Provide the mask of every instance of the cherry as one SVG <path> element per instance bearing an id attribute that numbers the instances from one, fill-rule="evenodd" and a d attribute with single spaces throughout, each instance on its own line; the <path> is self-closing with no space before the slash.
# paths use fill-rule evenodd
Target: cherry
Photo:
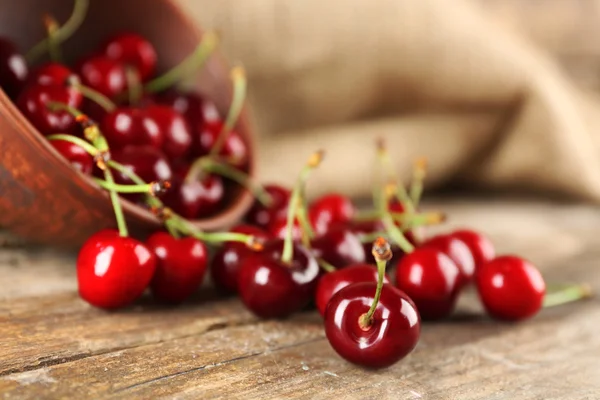
<path id="1" fill-rule="evenodd" d="M 153 120 L 144 118 L 144 111 L 136 108 L 121 107 L 105 115 L 101 122 L 100 128 L 107 141 L 112 149 L 119 149 L 128 145 L 149 145 L 156 148 L 161 148 L 164 141 L 164 136 L 161 130 Z"/>
<path id="2" fill-rule="evenodd" d="M 269 226 L 268 231 L 271 236 L 275 238 L 284 240 L 288 230 L 287 223 L 286 219 L 281 218 L 273 221 Z M 292 226 L 292 237 L 294 241 L 300 241 L 303 235 L 303 231 L 299 221 L 295 219 Z"/>
<path id="3" fill-rule="evenodd" d="M 62 140 L 53 140 L 49 142 L 75 169 L 87 175 L 91 175 L 93 170 L 94 164 L 93 158 L 89 153 L 79 146 L 68 141 Z"/>
<path id="4" fill-rule="evenodd" d="M 376 267 L 370 264 L 358 263 L 342 269 L 327 273 L 319 280 L 316 291 L 315 297 L 315 301 L 317 308 L 323 317 L 327 304 L 335 293 L 347 286 L 354 283 L 368 282 L 372 282 L 376 283 L 378 278 L 378 272 Z M 389 278 L 386 274 L 384 278 L 384 283 L 391 283 Z"/>
<path id="5" fill-rule="evenodd" d="M 220 121 L 219 113 L 215 105 L 211 102 L 192 92 L 186 93 L 181 93 L 174 90 L 169 90 L 155 97 L 156 102 L 170 107 L 184 116 L 187 120 L 193 132 L 199 132 L 206 123 L 211 123 Z"/>
<path id="6" fill-rule="evenodd" d="M 355 214 L 355 208 L 351 201 L 345 196 L 338 194 L 330 194 L 321 197 L 311 204 L 308 213 L 311 224 L 314 228 L 317 235 L 322 235 L 333 225 L 350 222 Z"/>
<path id="7" fill-rule="evenodd" d="M 542 307 L 546 288 L 544 280 L 538 269 L 526 260 L 516 256 L 507 255 L 495 258 L 481 267 L 476 276 L 476 282 L 479 296 L 486 310 L 492 317 L 503 320 L 517 321 L 534 316 Z"/>
<path id="8" fill-rule="evenodd" d="M 123 32 L 108 39 L 101 48 L 101 52 L 107 57 L 122 64 L 131 66 L 137 70 L 142 81 L 145 81 L 152 76 L 155 70 L 157 62 L 157 56 L 156 51 L 150 42 L 140 35 L 129 32 Z"/>
<path id="9" fill-rule="evenodd" d="M 77 274 L 80 296 L 87 302 L 96 307 L 108 309 L 115 309 L 129 305 L 142 294 L 149 284 L 154 273 L 156 265 L 156 259 L 153 253 L 142 243 L 129 237 L 121 237 L 116 230 L 107 229 L 98 232 L 87 239 L 79 253 L 77 261 Z"/>
<path id="10" fill-rule="evenodd" d="M 92 55 L 79 63 L 77 70 L 83 84 L 93 89 L 110 98 L 112 98 L 125 91 L 127 87 L 126 72 L 124 65 L 119 62 L 102 55 Z"/>
<path id="11" fill-rule="evenodd" d="M 421 247 L 430 247 L 438 249 L 450 257 L 459 268 L 460 270 L 462 284 L 466 284 L 472 281 L 475 270 L 475 264 L 474 257 L 469 247 L 461 240 L 452 234 L 448 235 L 440 235 L 432 237 L 421 244 Z"/>
<path id="12" fill-rule="evenodd" d="M 268 207 L 265 206 L 258 201 L 255 201 L 252 207 L 248 212 L 246 216 L 246 221 L 251 224 L 258 226 L 264 229 L 268 228 L 272 221 L 285 218 L 289 201 L 291 194 L 290 190 L 279 185 L 272 184 L 264 185 L 264 190 L 268 193 L 271 199 L 271 202 Z"/>
<path id="13" fill-rule="evenodd" d="M 147 247 L 155 254 L 157 261 L 156 271 L 151 283 L 151 290 L 154 297 L 163 302 L 177 304 L 186 300 L 198 289 L 202 282 L 207 264 L 207 248 L 200 240 L 190 237 L 177 239 L 165 232 L 157 232 L 150 236 L 146 242 Z"/>
<path id="14" fill-rule="evenodd" d="M 28 66 L 23 56 L 18 51 L 14 43 L 6 38 L 0 38 L 0 87 L 6 92 L 9 97 L 14 98 L 17 96 L 23 87 L 27 79 L 28 73 Z"/>
<path id="15" fill-rule="evenodd" d="M 359 237 L 349 229 L 340 227 L 332 229 L 323 235 L 312 240 L 311 245 L 314 254 L 317 259 L 322 259 L 337 268 L 342 268 L 352 264 L 363 263 L 367 260 L 364 249 Z"/>
<path id="16" fill-rule="evenodd" d="M 449 316 L 454 308 L 457 296 L 461 287 L 461 272 L 458 266 L 444 253 L 434 247 L 421 247 L 406 255 L 400 260 L 396 272 L 396 285 L 412 299 L 418 308 L 421 318 L 429 320 L 439 319 Z"/>
<path id="17" fill-rule="evenodd" d="M 475 271 L 495 257 L 495 250 L 493 245 L 487 237 L 481 234 L 471 230 L 459 230 L 451 233 L 452 236 L 460 240 L 466 244 L 470 250 L 475 262 Z"/>
<path id="18" fill-rule="evenodd" d="M 237 293 L 238 273 L 241 263 L 255 251 L 243 243 L 237 242 L 225 242 L 215 254 L 210 265 L 210 271 L 213 282 L 217 288 L 223 292 L 230 293 Z M 252 235 L 256 238 L 265 242 L 270 239 L 269 235 L 263 230 L 257 227 L 249 225 L 238 225 L 230 230 L 234 232 Z"/>
<path id="19" fill-rule="evenodd" d="M 62 110 L 58 111 L 51 111 L 48 107 L 49 102 L 63 103 L 72 107 L 77 108 L 81 105 L 82 97 L 80 93 L 74 89 L 59 85 L 50 85 L 46 86 L 38 85 L 32 85 L 24 89 L 19 96 L 16 103 L 19 108 L 24 115 L 32 124 L 36 128 L 45 136 L 57 133 L 74 133 L 77 129 L 77 125 L 73 116 L 66 111 Z"/>
<path id="20" fill-rule="evenodd" d="M 371 368 L 381 368 L 389 366 L 406 356 L 416 347 L 420 334 L 420 318 L 415 305 L 404 292 L 388 284 L 384 284 L 385 264 L 392 256 L 389 245 L 383 238 L 378 238 L 373 245 L 373 253 L 377 261 L 378 277 L 377 283 L 371 282 L 353 283 L 336 292 L 326 306 L 324 318 L 326 335 L 330 344 L 337 353 L 350 362 Z"/>
<path id="21" fill-rule="evenodd" d="M 144 109 L 145 115 L 142 124 L 148 130 L 148 125 L 154 124 L 161 133 L 164 138 L 162 149 L 169 159 L 174 159 L 184 157 L 188 152 L 192 143 L 192 137 L 189 125 L 182 115 L 168 106 L 158 105 L 150 105 Z"/>
<path id="22" fill-rule="evenodd" d="M 118 162 L 136 174 L 147 183 L 162 180 L 170 180 L 173 175 L 171 167 L 163 153 L 161 151 L 150 146 L 127 146 L 119 150 L 113 151 L 111 154 L 112 159 Z M 121 184 L 134 184 L 128 177 L 121 173 L 115 173 L 115 181 Z"/>
<path id="23" fill-rule="evenodd" d="M 283 318 L 304 308 L 311 300 L 319 274 L 319 266 L 309 250 L 298 244 L 293 244 L 293 255 L 290 261 L 282 261 L 282 255 L 284 251 L 284 240 L 275 240 L 266 244 L 263 251 L 252 254 L 242 262 L 238 275 L 238 291 L 243 302 L 250 311 L 262 318 Z"/>
<path id="24" fill-rule="evenodd" d="M 46 86 L 51 85 L 66 85 L 67 81 L 74 73 L 66 66 L 57 62 L 49 62 L 40 66 L 31 72 L 28 81 L 28 85 L 34 84 Z"/>
<path id="25" fill-rule="evenodd" d="M 242 167 L 247 164 L 249 157 L 249 149 L 242 137 L 236 131 L 230 131 L 227 136 L 220 150 L 217 154 L 225 159 L 232 165 L 238 167 Z M 221 133 L 223 126 L 222 121 L 213 121 L 205 124 L 198 132 L 198 143 L 194 148 L 195 152 L 194 155 L 198 157 L 204 156 L 210 154 L 212 149 Z"/>

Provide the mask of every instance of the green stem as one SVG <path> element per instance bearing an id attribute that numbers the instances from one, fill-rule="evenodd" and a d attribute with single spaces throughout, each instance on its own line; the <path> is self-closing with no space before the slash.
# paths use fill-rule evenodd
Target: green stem
<path id="1" fill-rule="evenodd" d="M 387 232 L 372 232 L 374 233 L 362 234 L 358 235 L 361 242 L 362 243 L 371 243 L 376 239 L 379 237 L 383 237 L 387 236 Z"/>
<path id="2" fill-rule="evenodd" d="M 145 185 L 146 183 L 144 180 L 128 168 L 121 164 L 110 159 L 107 163 L 109 167 L 119 172 L 125 176 L 138 185 Z M 146 199 L 147 204 L 152 207 L 163 207 L 163 203 L 157 198 L 147 194 Z"/>
<path id="3" fill-rule="evenodd" d="M 387 180 L 393 182 L 395 186 L 395 191 L 394 196 L 402 205 L 408 213 L 414 213 L 415 208 L 404 186 L 400 180 L 395 170 L 384 141 L 380 139 L 377 145 L 377 153 L 380 164 L 387 174 Z M 375 196 L 380 197 L 380 193 Z"/>
<path id="4" fill-rule="evenodd" d="M 143 88 L 138 71 L 130 66 L 126 66 L 126 75 L 128 91 L 128 99 L 131 106 L 137 105 L 142 97 L 143 92 Z"/>
<path id="5" fill-rule="evenodd" d="M 165 222 L 165 226 L 170 235 L 177 239 L 179 239 L 181 236 L 179 232 L 172 222 L 172 219 L 167 219 Z"/>
<path id="6" fill-rule="evenodd" d="M 82 148 L 93 157 L 98 154 L 98 150 L 88 142 L 78 137 L 72 135 L 66 134 L 54 134 L 46 137 L 46 139 L 50 141 L 64 141 L 72 143 Z"/>
<path id="7" fill-rule="evenodd" d="M 112 191 L 115 191 L 119 193 L 149 193 L 152 189 L 152 184 L 136 185 L 132 185 L 112 184 L 109 182 L 98 178 L 94 178 L 95 182 L 104 189 Z"/>
<path id="8" fill-rule="evenodd" d="M 337 269 L 331 264 L 325 260 L 321 258 L 320 257 L 317 261 L 319 265 L 324 271 L 328 273 L 335 272 Z"/>
<path id="9" fill-rule="evenodd" d="M 547 308 L 564 304 L 572 302 L 591 297 L 592 295 L 592 291 L 590 286 L 586 284 L 582 284 L 578 285 L 571 285 L 551 293 L 546 293 L 543 303 L 543 307 Z"/>
<path id="10" fill-rule="evenodd" d="M 202 67 L 217 46 L 218 42 L 218 37 L 215 32 L 206 32 L 203 36 L 201 43 L 196 48 L 192 54 L 176 66 L 162 75 L 149 82 L 145 86 L 146 93 L 156 93 L 167 89 L 173 86 L 185 76 Z"/>
<path id="11" fill-rule="evenodd" d="M 387 261 L 385 260 L 377 259 L 376 263 L 378 271 L 378 278 L 376 292 L 373 299 L 371 306 L 368 312 L 362 315 L 359 320 L 359 324 L 362 329 L 367 329 L 371 326 L 372 322 L 373 315 L 378 305 L 382 290 L 383 286 L 383 283 Z"/>
<path id="12" fill-rule="evenodd" d="M 47 101 L 46 106 L 49 110 L 54 112 L 59 111 L 65 111 L 72 115 L 74 117 L 76 117 L 84 115 L 83 113 L 76 108 L 69 105 L 65 103 L 53 101 Z"/>
<path id="13" fill-rule="evenodd" d="M 107 97 L 101 93 L 89 87 L 84 85 L 79 82 L 71 84 L 76 89 L 86 98 L 92 101 L 102 107 L 106 112 L 110 112 L 114 111 L 117 107 L 115 103 Z"/>
<path id="14" fill-rule="evenodd" d="M 113 190 L 109 190 L 110 197 L 113 207 L 119 233 L 121 237 L 128 237 L 128 231 L 123 212 L 119 199 L 118 193 Z M 104 171 L 104 175 L 107 182 L 114 185 L 114 179 L 112 173 L 108 167 Z"/>
<path id="15" fill-rule="evenodd" d="M 297 217 L 299 221 L 302 231 L 302 236 L 303 244 L 308 248 L 310 248 L 310 241 L 316 236 L 309 220 L 307 211 L 306 200 L 303 193 L 300 195 L 300 199 L 297 211 Z"/>
<path id="16" fill-rule="evenodd" d="M 413 175 L 411 183 L 410 192 L 410 200 L 414 208 L 416 209 L 420 201 L 422 195 L 423 189 L 423 183 L 425 178 L 426 172 L 426 158 L 421 158 L 416 160 L 413 167 Z"/>
<path id="17" fill-rule="evenodd" d="M 231 131 L 235 126 L 242 111 L 246 95 L 247 83 L 244 70 L 240 67 L 236 67 L 231 72 L 231 78 L 233 82 L 233 96 L 229 111 L 224 124 L 209 154 L 210 157 L 214 157 L 220 153 Z"/>
<path id="18" fill-rule="evenodd" d="M 59 41 L 57 41 L 56 34 L 59 26 L 56 20 L 49 14 L 45 14 L 43 18 L 47 33 L 48 45 L 50 59 L 55 62 L 62 63 L 62 54 Z"/>
<path id="19" fill-rule="evenodd" d="M 74 32 L 78 29 L 83 22 L 89 5 L 89 0 L 75 0 L 74 7 L 71 15 L 64 25 L 58 28 L 54 34 L 53 39 L 56 44 L 60 44 L 72 36 Z M 28 64 L 31 65 L 48 50 L 50 42 L 50 38 L 46 37 L 28 51 L 25 57 Z"/>

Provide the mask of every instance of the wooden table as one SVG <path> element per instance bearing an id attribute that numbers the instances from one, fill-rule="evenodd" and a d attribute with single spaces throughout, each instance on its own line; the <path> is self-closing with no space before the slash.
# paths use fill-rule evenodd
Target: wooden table
<path id="1" fill-rule="evenodd" d="M 0 395 L 4 398 L 42 399 L 47 398 L 100 398 L 261 399 L 272 398 L 341 399 L 600 399 L 600 303 L 597 298 L 544 311 L 533 320 L 517 324 L 498 323 L 485 317 L 472 292 L 462 297 L 456 317 L 446 322 L 425 324 L 418 348 L 406 359 L 385 371 L 366 371 L 345 362 L 335 354 L 324 337 L 321 321 L 316 312 L 306 312 L 284 321 L 259 321 L 245 311 L 237 299 L 221 299 L 208 287 L 191 304 L 177 308 L 158 307 L 148 299 L 128 311 L 109 313 L 91 308 L 77 297 L 73 254 L 61 254 L 50 249 L 17 247 L 0 250 Z M 489 233 L 501 253 L 512 252 L 528 257 L 542 268 L 548 281 L 586 281 L 600 292 L 600 210 L 587 205 L 564 205 L 528 200 L 462 200 L 451 197 L 429 205 L 448 210 L 451 226 L 469 225 Z"/>

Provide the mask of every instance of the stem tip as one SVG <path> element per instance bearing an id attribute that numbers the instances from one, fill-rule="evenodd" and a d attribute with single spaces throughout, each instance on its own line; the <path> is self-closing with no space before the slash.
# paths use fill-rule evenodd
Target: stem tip
<path id="1" fill-rule="evenodd" d="M 376 261 L 389 261 L 392 257 L 392 253 L 390 245 L 388 241 L 384 238 L 380 236 L 374 241 L 372 249 L 372 254 Z"/>

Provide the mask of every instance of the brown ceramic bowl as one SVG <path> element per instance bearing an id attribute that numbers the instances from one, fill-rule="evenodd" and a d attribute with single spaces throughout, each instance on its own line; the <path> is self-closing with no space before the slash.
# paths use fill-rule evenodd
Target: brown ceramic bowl
<path id="1" fill-rule="evenodd" d="M 76 171 L 63 159 L 22 115 L 6 95 L 0 89 L 0 226 L 30 241 L 69 247 L 79 246 L 91 234 L 103 228 L 115 226 L 113 211 L 107 195 L 92 180 Z M 134 31 L 146 36 L 158 51 L 160 72 L 175 65 L 191 53 L 200 40 L 202 33 L 171 0 L 90 0 L 90 7 L 85 22 L 78 32 L 62 46 L 69 64 L 78 57 L 93 50 L 109 34 L 122 30 Z M 23 52 L 45 36 L 40 22 L 43 12 L 49 12 L 60 21 L 66 21 L 74 3 L 70 0 L 0 0 L 0 35 L 13 39 Z M 220 55 L 215 53 L 199 75 L 194 88 L 214 102 L 224 115 L 227 111 L 232 93 L 229 78 L 229 68 Z M 207 230 L 215 230 L 227 228 L 242 216 L 252 202 L 252 197 L 246 190 L 240 189 L 228 198 L 225 210 L 210 218 L 194 221 L 196 227 Z M 122 200 L 130 230 L 141 234 L 160 227 L 160 222 L 149 212 L 127 201 Z M 246 140 L 253 155 L 253 137 L 247 110 L 244 110 L 236 129 Z M 254 163 L 251 158 L 250 173 L 254 173 Z"/>

